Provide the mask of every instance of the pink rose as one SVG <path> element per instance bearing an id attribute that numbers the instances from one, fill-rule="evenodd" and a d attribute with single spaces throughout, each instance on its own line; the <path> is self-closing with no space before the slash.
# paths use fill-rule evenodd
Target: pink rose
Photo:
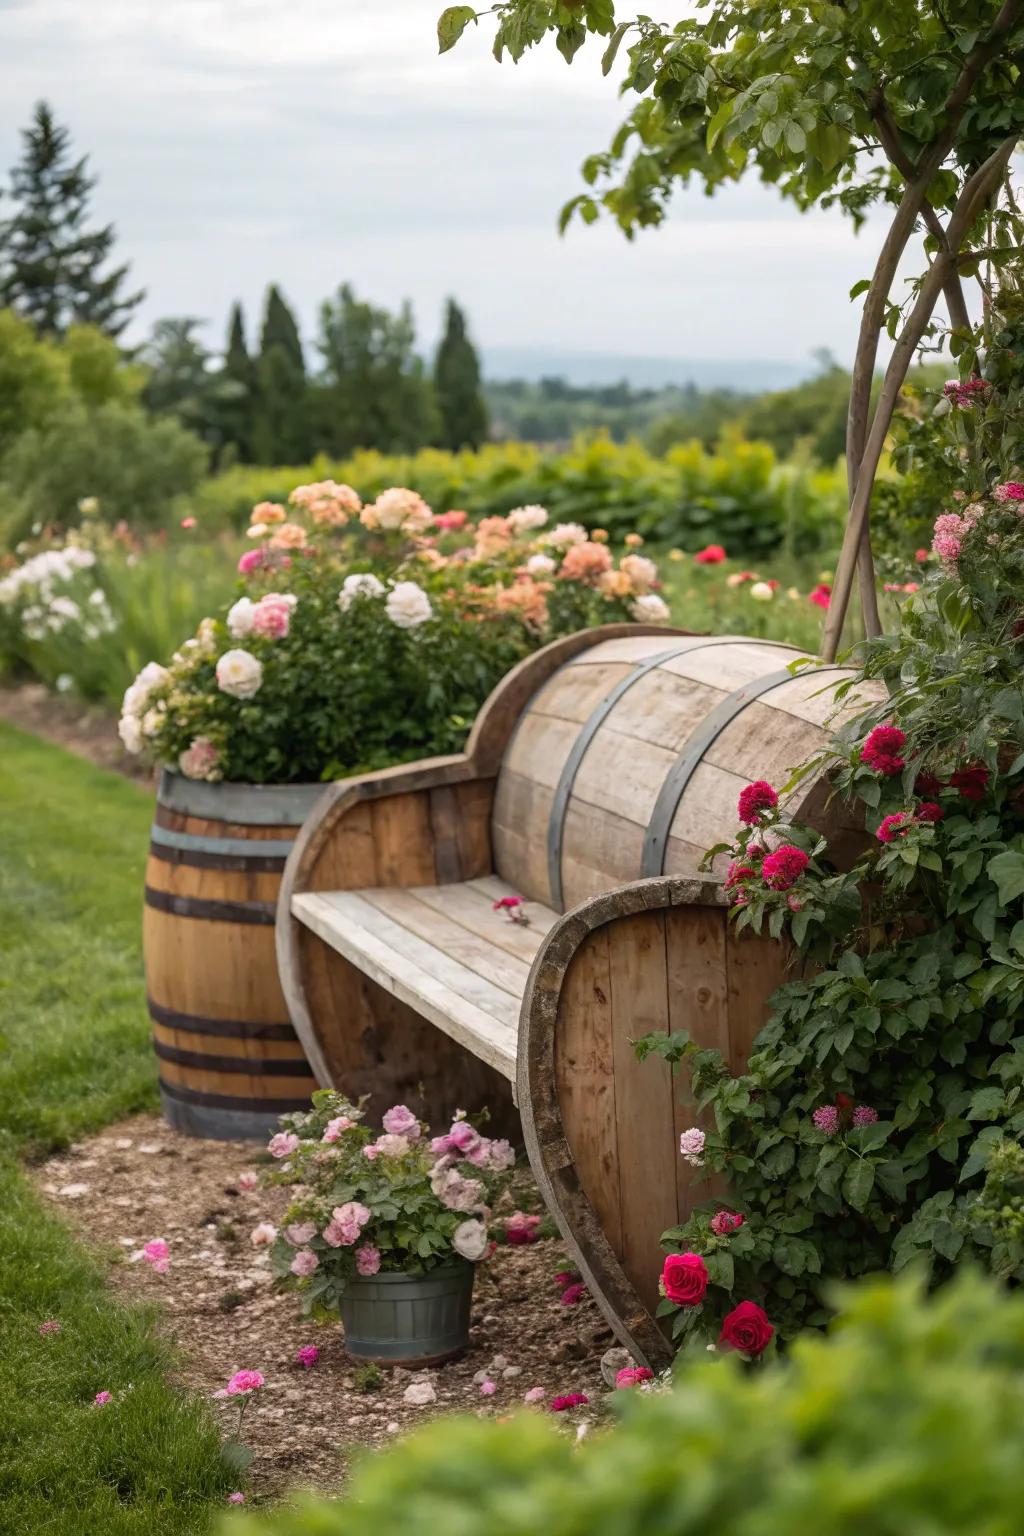
<path id="1" fill-rule="evenodd" d="M 168 1244 L 162 1239 L 155 1239 L 145 1244 L 142 1250 L 142 1254 L 145 1261 L 150 1264 L 156 1273 L 163 1274 L 168 1272 L 170 1265 Z"/>
<path id="2" fill-rule="evenodd" d="M 322 1138 L 323 1143 L 335 1143 L 345 1131 L 353 1127 L 356 1123 L 352 1118 L 346 1115 L 341 1115 L 330 1120 L 325 1128 Z"/>
<path id="3" fill-rule="evenodd" d="M 742 1214 L 725 1210 L 719 1210 L 713 1217 L 710 1224 L 711 1231 L 719 1236 L 727 1236 L 740 1228 L 744 1223 L 745 1218 Z"/>
<path id="4" fill-rule="evenodd" d="M 245 1171 L 238 1176 L 236 1183 L 240 1192 L 247 1193 L 254 1191 L 258 1187 L 259 1181 L 259 1175 L 253 1171 Z"/>
<path id="5" fill-rule="evenodd" d="M 219 751 L 206 735 L 194 738 L 189 747 L 179 755 L 178 766 L 181 773 L 192 780 L 209 781 L 219 776 L 218 770 L 220 759 Z"/>
<path id="6" fill-rule="evenodd" d="M 229 1396 L 244 1395 L 262 1388 L 265 1383 L 265 1377 L 257 1370 L 240 1370 L 233 1375 L 227 1385 L 225 1393 Z"/>
<path id="7" fill-rule="evenodd" d="M 465 1120 L 457 1120 L 453 1124 L 448 1134 L 448 1140 L 452 1147 L 456 1149 L 464 1155 L 477 1146 L 481 1139 L 478 1132 Z"/>
<path id="8" fill-rule="evenodd" d="M 688 1253 L 668 1255 L 664 1262 L 661 1278 L 661 1288 L 668 1299 L 682 1306 L 695 1306 L 703 1301 L 709 1282 L 708 1272 L 703 1259 L 698 1254 Z"/>
<path id="9" fill-rule="evenodd" d="M 268 1144 L 268 1150 L 271 1156 L 277 1159 L 283 1159 L 295 1152 L 299 1145 L 299 1137 L 293 1133 L 283 1133 L 279 1132 L 272 1137 Z"/>
<path id="10" fill-rule="evenodd" d="M 316 1345 L 305 1345 L 296 1351 L 295 1360 L 307 1370 L 315 1366 L 320 1357 L 321 1351 Z"/>
<path id="11" fill-rule="evenodd" d="M 106 1389 L 95 1394 L 94 1403 L 98 1406 L 103 1406 L 112 1401 L 112 1393 Z"/>
<path id="12" fill-rule="evenodd" d="M 421 1132 L 420 1124 L 416 1116 L 404 1105 L 396 1105 L 387 1111 L 382 1118 L 382 1123 L 384 1131 L 390 1134 L 404 1137 L 411 1142 L 419 1139 Z"/>
<path id="13" fill-rule="evenodd" d="M 294 599 L 278 594 L 267 594 L 259 600 L 252 613 L 252 630 L 255 634 L 274 639 L 283 638 L 288 635 L 292 609 L 295 605 Z"/>
<path id="14" fill-rule="evenodd" d="M 537 1239 L 538 1231 L 542 1219 L 539 1215 L 527 1214 L 517 1210 L 512 1216 L 507 1219 L 505 1228 L 507 1242 L 513 1245 L 533 1244 Z"/>
<path id="15" fill-rule="evenodd" d="M 734 1349 L 750 1357 L 757 1357 L 764 1351 L 775 1332 L 763 1309 L 749 1300 L 741 1302 L 723 1321 L 719 1341 L 720 1347 Z"/>
<path id="16" fill-rule="evenodd" d="M 355 1256 L 356 1260 L 357 1272 L 360 1276 L 369 1277 L 377 1274 L 381 1266 L 381 1257 L 379 1249 L 371 1243 L 364 1243 L 357 1248 Z"/>
<path id="17" fill-rule="evenodd" d="M 239 559 L 237 569 L 240 575 L 248 575 L 262 566 L 266 560 L 262 549 L 256 548 L 245 551 Z"/>
<path id="18" fill-rule="evenodd" d="M 640 1385 L 653 1379 L 653 1371 L 646 1367 L 632 1367 L 620 1370 L 616 1375 L 615 1385 L 619 1390 Z"/>
<path id="19" fill-rule="evenodd" d="M 371 1220 L 372 1213 L 366 1206 L 358 1202 L 350 1201 L 334 1209 L 331 1217 L 342 1225 L 353 1225 L 360 1229 Z"/>
<path id="20" fill-rule="evenodd" d="M 303 1247 L 297 1252 L 290 1266 L 290 1272 L 298 1277 L 309 1277 L 319 1266 L 319 1259 L 311 1249 Z"/>
<path id="21" fill-rule="evenodd" d="M 300 1248 L 308 1244 L 316 1234 L 316 1225 L 311 1221 L 300 1223 L 294 1223 L 284 1229 L 284 1235 L 286 1239 L 293 1247 Z"/>
<path id="22" fill-rule="evenodd" d="M 269 1222 L 261 1222 L 250 1232 L 250 1243 L 257 1248 L 270 1246 L 277 1238 L 277 1228 Z"/>

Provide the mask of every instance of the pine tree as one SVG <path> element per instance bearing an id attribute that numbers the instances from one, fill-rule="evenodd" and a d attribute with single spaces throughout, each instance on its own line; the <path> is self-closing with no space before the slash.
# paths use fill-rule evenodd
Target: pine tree
<path id="1" fill-rule="evenodd" d="M 476 448 L 486 438 L 488 429 L 488 412 L 481 388 L 481 372 L 477 353 L 468 336 L 465 316 L 455 301 L 449 298 L 446 308 L 445 332 L 438 348 L 434 370 L 434 383 L 441 420 L 441 444 L 455 451 L 466 446 Z"/>
<path id="2" fill-rule="evenodd" d="M 222 434 L 224 443 L 233 447 L 237 458 L 243 462 L 251 462 L 256 409 L 255 388 L 255 368 L 247 347 L 243 308 L 237 301 L 230 311 L 227 342 L 220 377 L 222 384 Z"/>
<path id="3" fill-rule="evenodd" d="M 115 240 L 114 225 L 88 229 L 89 200 L 97 181 L 87 173 L 88 158 L 71 158 L 69 131 L 57 125 L 48 104 L 39 102 L 30 127 L 22 131 L 23 153 L 20 163 L 11 170 L 10 198 L 18 210 L 0 224 L 0 304 L 15 308 L 43 334 L 63 335 L 72 323 L 89 323 L 116 338 L 145 294 L 140 291 L 126 296 L 122 290 L 129 269 L 126 264 L 103 273 Z"/>
<path id="4" fill-rule="evenodd" d="M 271 464 L 301 464 L 310 456 L 312 441 L 307 380 L 302 344 L 295 318 L 275 284 L 268 291 L 261 335 L 260 353 L 257 360 L 252 452 L 256 462 Z"/>

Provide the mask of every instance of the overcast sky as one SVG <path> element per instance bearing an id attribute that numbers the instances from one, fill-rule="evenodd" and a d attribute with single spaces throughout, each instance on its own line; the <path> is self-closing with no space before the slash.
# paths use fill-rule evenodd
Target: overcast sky
<path id="1" fill-rule="evenodd" d="M 710 200 L 696 190 L 678 195 L 669 224 L 629 243 L 608 223 L 557 236 L 557 210 L 580 186 L 578 167 L 586 153 L 604 147 L 624 110 L 590 47 L 568 68 L 551 46 L 536 50 L 518 66 L 494 63 L 488 22 L 442 58 L 436 52 L 435 22 L 443 0 L 0 0 L 0 45 L 4 82 L 0 111 L 0 170 L 12 164 L 34 101 L 45 96 L 100 175 L 96 213 L 117 223 L 121 250 L 148 293 L 141 319 L 190 314 L 209 318 L 208 343 L 219 346 L 229 303 L 240 296 L 252 320 L 268 280 L 279 282 L 311 333 L 319 299 L 346 279 L 364 296 L 389 305 L 411 298 L 424 345 L 435 339 L 444 295 L 459 296 L 481 344 L 668 357 L 803 360 L 819 345 L 849 357 L 857 320 L 847 289 L 870 269 L 878 231 L 855 236 L 839 214 L 800 215 L 752 180 Z M 658 11 L 665 20 L 681 15 L 684 0 L 671 0 Z"/>

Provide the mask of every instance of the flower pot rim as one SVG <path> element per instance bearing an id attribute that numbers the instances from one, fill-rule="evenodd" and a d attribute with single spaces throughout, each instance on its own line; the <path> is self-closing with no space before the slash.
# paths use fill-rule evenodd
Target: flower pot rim
<path id="1" fill-rule="evenodd" d="M 355 1275 L 346 1281 L 346 1291 L 353 1285 L 361 1283 L 374 1284 L 394 1284 L 404 1282 L 412 1282 L 419 1284 L 438 1278 L 444 1278 L 468 1272 L 474 1273 L 476 1266 L 469 1260 L 457 1259 L 421 1273 L 401 1271 L 381 1271 L 372 1276 Z"/>

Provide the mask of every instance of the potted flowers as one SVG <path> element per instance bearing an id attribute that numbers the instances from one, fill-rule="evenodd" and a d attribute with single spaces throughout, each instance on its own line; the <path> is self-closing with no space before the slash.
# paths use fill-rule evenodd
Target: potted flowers
<path id="1" fill-rule="evenodd" d="M 395 1364 L 434 1364 L 462 1353 L 467 1346 L 474 1266 L 492 1251 L 487 1227 L 491 1206 L 509 1179 L 515 1158 L 510 1143 L 485 1137 L 460 1114 L 446 1133 L 435 1138 L 408 1108 L 397 1104 L 384 1115 L 381 1135 L 363 1125 L 363 1111 L 332 1090 L 315 1092 L 311 1111 L 284 1117 L 268 1149 L 281 1165 L 270 1181 L 297 1186 L 296 1197 L 270 1250 L 274 1273 L 301 1293 L 304 1309 L 339 1307 L 350 1355 Z"/>

